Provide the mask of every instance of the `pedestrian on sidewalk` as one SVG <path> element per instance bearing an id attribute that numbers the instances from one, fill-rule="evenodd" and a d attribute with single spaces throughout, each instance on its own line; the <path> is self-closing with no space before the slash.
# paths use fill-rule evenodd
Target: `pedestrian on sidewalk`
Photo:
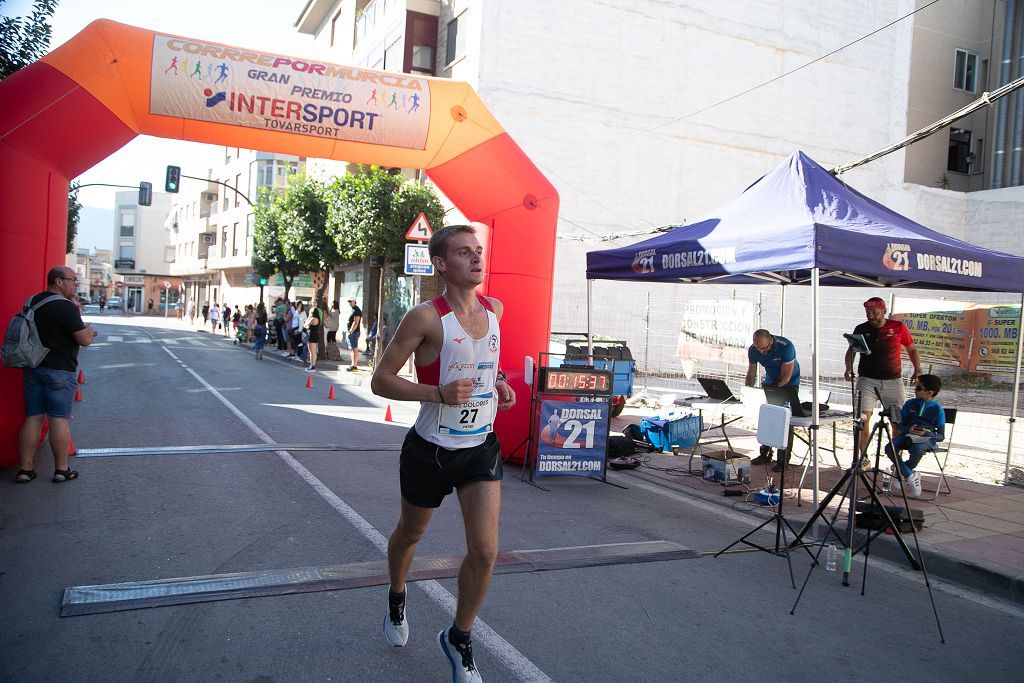
<path id="1" fill-rule="evenodd" d="M 267 313 L 262 301 L 257 307 L 254 315 L 253 340 L 255 356 L 257 360 L 262 360 L 267 333 Z"/>
<path id="2" fill-rule="evenodd" d="M 202 307 L 201 312 L 203 320 L 203 326 L 205 327 L 207 324 L 209 319 L 210 309 L 209 303 L 207 300 Z"/>
<path id="3" fill-rule="evenodd" d="M 318 355 L 318 350 L 323 347 L 324 311 L 318 305 L 318 301 L 315 296 L 311 301 L 311 306 L 305 325 L 309 355 L 309 360 L 305 371 L 310 372 L 315 372 Z"/>
<path id="4" fill-rule="evenodd" d="M 221 310 L 215 300 L 209 311 L 209 316 L 211 328 L 211 332 L 215 334 L 218 332 Z"/>
<path id="5" fill-rule="evenodd" d="M 330 310 L 328 311 L 325 325 L 326 333 L 325 345 L 336 345 L 337 341 L 337 334 L 340 324 L 340 310 L 339 301 L 335 300 L 332 304 Z"/>
<path id="6" fill-rule="evenodd" d="M 246 343 L 253 343 L 255 330 L 255 326 L 256 310 L 252 304 L 248 304 L 246 307 L 245 321 L 246 331 Z M 259 306 L 263 306 L 261 302 Z"/>
<path id="7" fill-rule="evenodd" d="M 284 302 L 281 297 L 276 297 L 273 312 L 274 317 L 273 322 L 275 331 L 277 347 L 278 351 L 287 351 L 287 341 L 283 332 L 283 327 L 285 319 L 285 315 L 286 307 Z"/>
<path id="8" fill-rule="evenodd" d="M 35 305 L 47 299 L 52 299 L 35 310 L 34 319 L 40 342 L 49 351 L 37 367 L 23 369 L 23 391 L 26 417 L 19 432 L 18 443 L 20 468 L 14 480 L 18 483 L 27 483 L 35 479 L 34 458 L 39 446 L 43 420 L 48 420 L 48 438 L 54 460 L 53 482 L 60 483 L 76 479 L 79 474 L 68 465 L 71 437 L 70 421 L 74 399 L 77 389 L 78 349 L 90 345 L 98 333 L 83 321 L 76 301 L 78 280 L 74 270 L 65 266 L 55 266 L 48 271 L 46 290 L 33 296 L 28 305 Z"/>
<path id="9" fill-rule="evenodd" d="M 351 364 L 347 371 L 358 371 L 358 360 L 359 352 L 358 345 L 360 333 L 360 327 L 362 316 L 361 310 L 357 303 L 355 298 L 349 298 L 348 303 L 351 308 L 351 313 L 348 319 L 346 335 L 351 357 Z"/>
<path id="10" fill-rule="evenodd" d="M 224 306 L 221 312 L 221 322 L 225 337 L 228 338 L 231 336 L 231 320 L 232 310 L 230 306 L 225 302 Z"/>
<path id="11" fill-rule="evenodd" d="M 389 591 L 388 611 L 383 624 L 384 635 L 393 646 L 405 646 L 409 633 L 406 612 L 406 579 L 418 544 L 435 510 L 454 488 L 457 492 L 465 527 L 466 554 L 460 567 L 454 624 L 438 633 L 437 641 L 451 668 L 453 681 L 481 681 L 472 654 L 471 628 L 487 593 L 497 555 L 502 465 L 499 443 L 493 432 L 494 409 L 506 409 L 515 405 L 515 394 L 499 369 L 501 301 L 475 293 L 483 278 L 483 249 L 473 226 L 459 225 L 442 227 L 431 238 L 428 249 L 433 265 L 446 286 L 441 296 L 410 309 L 374 371 L 371 387 L 375 394 L 394 400 L 420 400 L 419 416 L 405 438 L 400 458 L 401 511 L 399 521 L 388 542 Z M 410 356 L 414 357 L 419 384 L 398 375 Z"/>

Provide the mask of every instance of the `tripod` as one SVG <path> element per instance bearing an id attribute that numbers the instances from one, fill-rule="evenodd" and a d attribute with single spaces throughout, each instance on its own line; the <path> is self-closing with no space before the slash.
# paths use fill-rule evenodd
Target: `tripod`
<path id="1" fill-rule="evenodd" d="M 715 558 L 741 543 L 772 555 L 785 557 L 788 564 L 792 588 L 796 589 L 791 557 L 790 548 L 801 544 L 796 541 L 791 545 L 787 539 L 786 528 L 795 539 L 797 533 L 783 514 L 783 506 L 785 483 L 785 475 L 789 460 L 788 456 L 782 456 L 782 468 L 780 475 L 778 493 L 779 498 L 777 506 L 773 506 L 773 515 L 762 523 L 726 547 L 716 553 Z M 773 522 L 775 526 L 775 543 L 773 547 L 758 544 L 747 539 Z M 780 443 L 771 444 L 783 449 L 791 448 L 792 431 L 786 420 L 785 443 Z M 801 545 L 813 560 L 813 554 L 805 545 Z M 764 411 L 759 417 L 759 424 L 766 420 Z M 766 486 L 771 491 L 771 478 Z M 770 502 L 772 493 L 768 493 Z M 770 405 L 768 408 L 779 409 Z"/>
<path id="2" fill-rule="evenodd" d="M 938 629 L 941 642 L 945 642 L 930 583 L 914 525 L 910 524 L 917 551 L 916 558 L 889 512 L 879 499 L 876 489 L 883 439 L 892 446 L 892 433 L 884 411 L 870 432 L 865 445 L 869 445 L 874 438 L 876 442 L 875 465 L 873 469 L 874 479 L 870 481 L 864 470 L 858 440 L 863 422 L 861 411 L 861 395 L 857 392 L 855 401 L 854 434 L 854 454 L 851 466 L 827 494 L 804 526 L 796 535 L 791 547 L 795 546 L 813 527 L 818 518 L 824 518 L 828 505 L 836 495 L 841 493 L 841 499 L 828 522 L 826 531 L 791 612 L 794 613 L 829 536 L 834 535 L 844 546 L 842 585 L 849 586 L 852 555 L 863 551 L 865 559 L 861 595 L 865 595 L 867 568 L 871 540 L 890 528 L 894 537 L 913 570 L 922 571 Z M 869 530 L 865 541 L 858 545 L 856 538 L 856 510 L 858 498 L 858 483 L 862 484 L 871 501 L 869 515 L 879 510 L 888 526 L 883 525 L 873 532 Z M 835 529 L 836 521 L 844 502 L 848 503 L 848 515 L 845 539 Z M 903 483 L 901 489 L 905 508 L 910 519 L 909 502 L 906 495 L 907 484 Z M 874 395 L 881 401 L 877 388 Z M 901 481 L 905 479 L 897 468 Z"/>

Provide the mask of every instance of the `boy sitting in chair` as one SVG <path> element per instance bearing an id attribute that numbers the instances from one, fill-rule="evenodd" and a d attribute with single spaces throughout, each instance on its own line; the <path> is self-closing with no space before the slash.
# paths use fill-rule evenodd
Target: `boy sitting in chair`
<path id="1" fill-rule="evenodd" d="M 886 453 L 899 470 L 897 480 L 905 480 L 914 498 L 919 497 L 922 490 L 920 474 L 915 469 L 924 455 L 935 448 L 936 443 L 945 439 L 945 411 L 935 399 L 941 389 L 941 379 L 928 373 L 919 376 L 914 389 L 915 397 L 907 401 L 901 409 L 901 422 L 898 435 L 894 436 L 891 444 L 886 444 Z M 899 453 L 904 450 L 910 451 L 906 461 L 902 460 Z"/>

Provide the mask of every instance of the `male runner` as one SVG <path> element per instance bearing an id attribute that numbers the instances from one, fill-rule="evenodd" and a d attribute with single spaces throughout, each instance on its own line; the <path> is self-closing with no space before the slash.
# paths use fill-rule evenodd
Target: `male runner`
<path id="1" fill-rule="evenodd" d="M 483 249 L 472 225 L 454 225 L 437 230 L 429 242 L 428 252 L 438 274 L 443 278 L 446 287 L 442 296 L 414 307 L 405 315 L 373 374 L 371 388 L 375 394 L 397 400 L 419 400 L 420 414 L 405 438 L 400 458 L 401 508 L 399 521 L 388 542 L 388 559 L 390 579 L 389 610 L 383 624 L 384 635 L 394 646 L 403 646 L 408 640 L 405 581 L 418 544 L 435 510 L 454 488 L 457 492 L 464 521 L 467 551 L 459 570 L 457 606 L 453 626 L 438 633 L 438 641 L 451 666 L 454 681 L 482 681 L 472 656 L 471 627 L 487 593 L 497 554 L 502 468 L 500 448 L 493 431 L 494 410 L 513 407 L 516 396 L 499 369 L 501 302 L 475 293 L 483 278 Z M 418 383 L 397 376 L 410 356 L 414 356 Z"/>

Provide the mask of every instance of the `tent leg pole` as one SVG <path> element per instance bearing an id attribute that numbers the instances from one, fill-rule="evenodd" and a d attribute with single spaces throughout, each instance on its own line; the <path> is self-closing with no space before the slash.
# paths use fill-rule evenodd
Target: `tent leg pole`
<path id="1" fill-rule="evenodd" d="M 779 332 L 780 336 L 785 336 L 785 322 L 786 300 L 786 286 L 784 283 L 781 287 L 780 311 L 780 323 Z"/>
<path id="2" fill-rule="evenodd" d="M 1004 484 L 1010 482 L 1010 468 L 1012 456 L 1015 424 L 1018 408 L 1022 350 L 1024 346 L 1024 294 L 1022 292 L 1020 314 L 1018 320 L 1018 340 L 1015 361 L 1014 379 L 1010 411 L 1006 461 L 1004 471 Z"/>
<path id="3" fill-rule="evenodd" d="M 593 337 L 591 323 L 592 325 L 592 290 L 593 280 L 588 279 L 587 282 L 586 296 L 587 334 L 587 351 L 588 357 L 592 362 L 593 358 Z"/>
<path id="4" fill-rule="evenodd" d="M 816 266 L 811 273 L 812 317 L 812 414 L 811 445 L 811 454 L 813 465 L 813 505 L 816 510 L 819 503 L 818 431 L 819 415 L 819 357 L 818 353 L 819 343 L 819 270 Z"/>

